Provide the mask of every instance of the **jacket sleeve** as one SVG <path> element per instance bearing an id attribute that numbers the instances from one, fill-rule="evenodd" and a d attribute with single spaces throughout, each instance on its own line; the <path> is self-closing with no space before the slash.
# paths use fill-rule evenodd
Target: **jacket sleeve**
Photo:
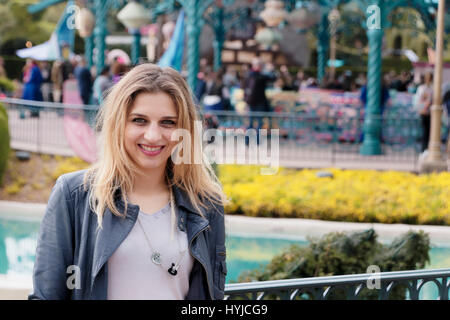
<path id="1" fill-rule="evenodd" d="M 33 291 L 28 297 L 29 300 L 36 299 L 47 299 L 51 300 L 70 299 L 71 292 L 67 285 L 67 278 L 72 274 L 66 270 L 72 270 L 67 268 L 73 264 L 73 232 L 71 215 L 73 215 L 73 204 L 70 198 L 70 193 L 63 177 L 59 177 L 51 193 L 40 228 L 36 251 L 35 262 L 33 272 Z"/>
<path id="2" fill-rule="evenodd" d="M 218 212 L 214 209 L 212 220 L 213 220 L 212 224 L 215 228 L 215 240 L 216 254 L 214 266 L 214 298 L 217 300 L 221 300 L 224 298 L 225 282 L 227 273 L 226 258 L 225 233 L 224 208 L 220 205 Z"/>

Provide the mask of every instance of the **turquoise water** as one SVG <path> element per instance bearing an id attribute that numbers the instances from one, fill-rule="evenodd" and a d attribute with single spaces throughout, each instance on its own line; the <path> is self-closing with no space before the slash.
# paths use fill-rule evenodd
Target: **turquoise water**
<path id="1" fill-rule="evenodd" d="M 39 229 L 40 221 L 33 221 L 15 220 L 0 218 L 0 274 L 31 275 L 33 267 L 36 243 Z M 243 271 L 257 268 L 266 264 L 277 254 L 292 244 L 307 245 L 307 241 L 266 238 L 232 235 L 228 235 L 226 239 L 227 253 L 227 263 L 228 273 L 226 282 L 229 283 L 237 280 L 239 274 Z M 427 269 L 450 268 L 450 247 L 433 247 L 430 251 L 430 264 L 427 265 Z M 437 294 L 430 283 L 430 289 L 425 291 L 425 296 L 431 298 L 438 295 Z"/>

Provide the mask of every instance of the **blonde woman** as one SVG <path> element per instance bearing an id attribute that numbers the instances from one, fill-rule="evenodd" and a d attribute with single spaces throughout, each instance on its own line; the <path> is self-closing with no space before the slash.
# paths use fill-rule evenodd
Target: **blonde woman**
<path id="1" fill-rule="evenodd" d="M 180 128 L 194 137 L 194 123 L 198 115 L 186 83 L 175 70 L 144 63 L 134 68 L 115 85 L 107 97 L 99 115 L 101 150 L 97 163 L 87 170 L 64 175 L 58 178 L 50 197 L 39 235 L 33 277 L 34 288 L 28 299 L 223 299 L 226 272 L 226 256 L 223 205 L 226 200 L 216 176 L 206 160 L 198 164 L 175 161 L 177 141 L 173 141 L 174 133 Z M 201 142 L 193 139 L 187 147 L 193 156 Z"/>

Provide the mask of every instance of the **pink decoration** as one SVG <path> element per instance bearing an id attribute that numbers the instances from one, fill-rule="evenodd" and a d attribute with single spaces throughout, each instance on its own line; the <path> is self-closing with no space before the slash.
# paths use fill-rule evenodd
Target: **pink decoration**
<path id="1" fill-rule="evenodd" d="M 77 156 L 91 164 L 97 160 L 97 152 L 95 132 L 84 120 L 84 111 L 79 109 L 66 109 L 63 120 L 65 136 L 70 146 Z M 76 105 L 81 105 L 83 104 L 79 95 L 77 83 L 73 78 L 65 81 L 63 89 L 64 91 L 64 97 L 63 99 L 65 104 Z"/>
<path id="2" fill-rule="evenodd" d="M 97 159 L 96 152 L 96 139 L 95 134 L 92 128 L 84 121 L 83 117 L 78 116 L 70 114 L 65 114 L 63 122 L 64 122 L 64 130 L 66 138 L 69 144 L 78 157 L 90 163 L 94 163 Z"/>

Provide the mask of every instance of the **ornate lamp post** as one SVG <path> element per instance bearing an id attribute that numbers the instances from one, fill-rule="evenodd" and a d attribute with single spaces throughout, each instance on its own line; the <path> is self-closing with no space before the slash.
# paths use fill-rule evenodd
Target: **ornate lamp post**
<path id="1" fill-rule="evenodd" d="M 327 14 L 322 14 L 321 21 L 319 27 L 318 34 L 317 55 L 318 53 L 317 70 L 317 78 L 319 83 L 322 83 L 325 73 L 326 65 L 328 58 L 327 56 L 330 42 L 329 29 L 329 22 Z"/>
<path id="2" fill-rule="evenodd" d="M 212 28 L 214 32 L 213 48 L 214 52 L 214 61 L 213 66 L 215 71 L 217 71 L 221 68 L 222 64 L 222 51 L 224 46 L 226 30 L 225 23 L 225 19 L 230 19 L 229 14 L 225 14 L 224 4 L 222 0 L 216 0 L 214 7 L 210 7 L 206 12 L 205 18 L 205 22 L 209 24 Z"/>
<path id="3" fill-rule="evenodd" d="M 137 2 L 136 1 L 132 1 L 125 6 L 118 14 L 117 17 L 121 23 L 125 25 L 128 30 L 133 36 L 133 41 L 131 57 L 132 59 L 132 64 L 136 65 L 139 61 L 140 53 L 140 45 L 141 37 L 140 28 L 148 22 L 150 21 L 150 14 L 147 9 Z"/>
<path id="4" fill-rule="evenodd" d="M 431 107 L 431 117 L 430 138 L 428 148 L 429 151 L 428 156 L 419 163 L 419 170 L 421 173 L 425 173 L 433 171 L 447 171 L 447 164 L 443 161 L 440 148 L 441 146 L 440 138 L 441 124 L 441 118 L 443 110 L 442 103 L 442 93 L 441 95 L 442 81 L 443 53 L 444 23 L 445 7 L 445 0 L 439 0 L 437 18 L 436 47 L 436 57 L 434 69 L 434 74 L 433 103 Z"/>
<path id="5" fill-rule="evenodd" d="M 382 153 L 381 146 L 382 115 L 380 105 L 381 101 L 382 61 L 382 42 L 384 34 L 384 30 L 387 11 L 385 7 L 385 0 L 373 0 L 372 5 L 368 7 L 366 12 L 367 18 L 367 35 L 369 43 L 368 65 L 367 78 L 367 98 L 366 102 L 363 128 L 364 134 L 364 138 L 363 143 L 360 149 L 360 154 L 365 155 L 378 155 Z"/>
<path id="6" fill-rule="evenodd" d="M 330 44 L 330 60 L 331 64 L 330 69 L 330 80 L 333 81 L 335 77 L 335 73 L 336 47 L 336 36 L 337 26 L 339 22 L 340 16 L 340 15 L 339 11 L 335 8 L 328 14 L 329 25 L 330 29 L 330 37 L 331 35 Z"/>
<path id="7" fill-rule="evenodd" d="M 95 47 L 97 51 L 96 60 L 96 65 L 97 75 L 100 74 L 105 64 L 105 53 L 106 45 L 105 40 L 107 33 L 107 14 L 110 7 L 111 3 L 110 1 L 98 0 L 94 0 L 94 4 L 96 21 L 94 31 L 94 39 Z"/>
<path id="8" fill-rule="evenodd" d="M 85 42 L 85 57 L 88 65 L 90 68 L 93 64 L 93 59 L 92 55 L 94 44 L 94 39 L 92 35 L 94 29 L 95 23 L 95 17 L 93 13 L 89 9 L 84 7 L 79 11 L 75 17 L 75 24 L 81 38 L 83 38 Z"/>

